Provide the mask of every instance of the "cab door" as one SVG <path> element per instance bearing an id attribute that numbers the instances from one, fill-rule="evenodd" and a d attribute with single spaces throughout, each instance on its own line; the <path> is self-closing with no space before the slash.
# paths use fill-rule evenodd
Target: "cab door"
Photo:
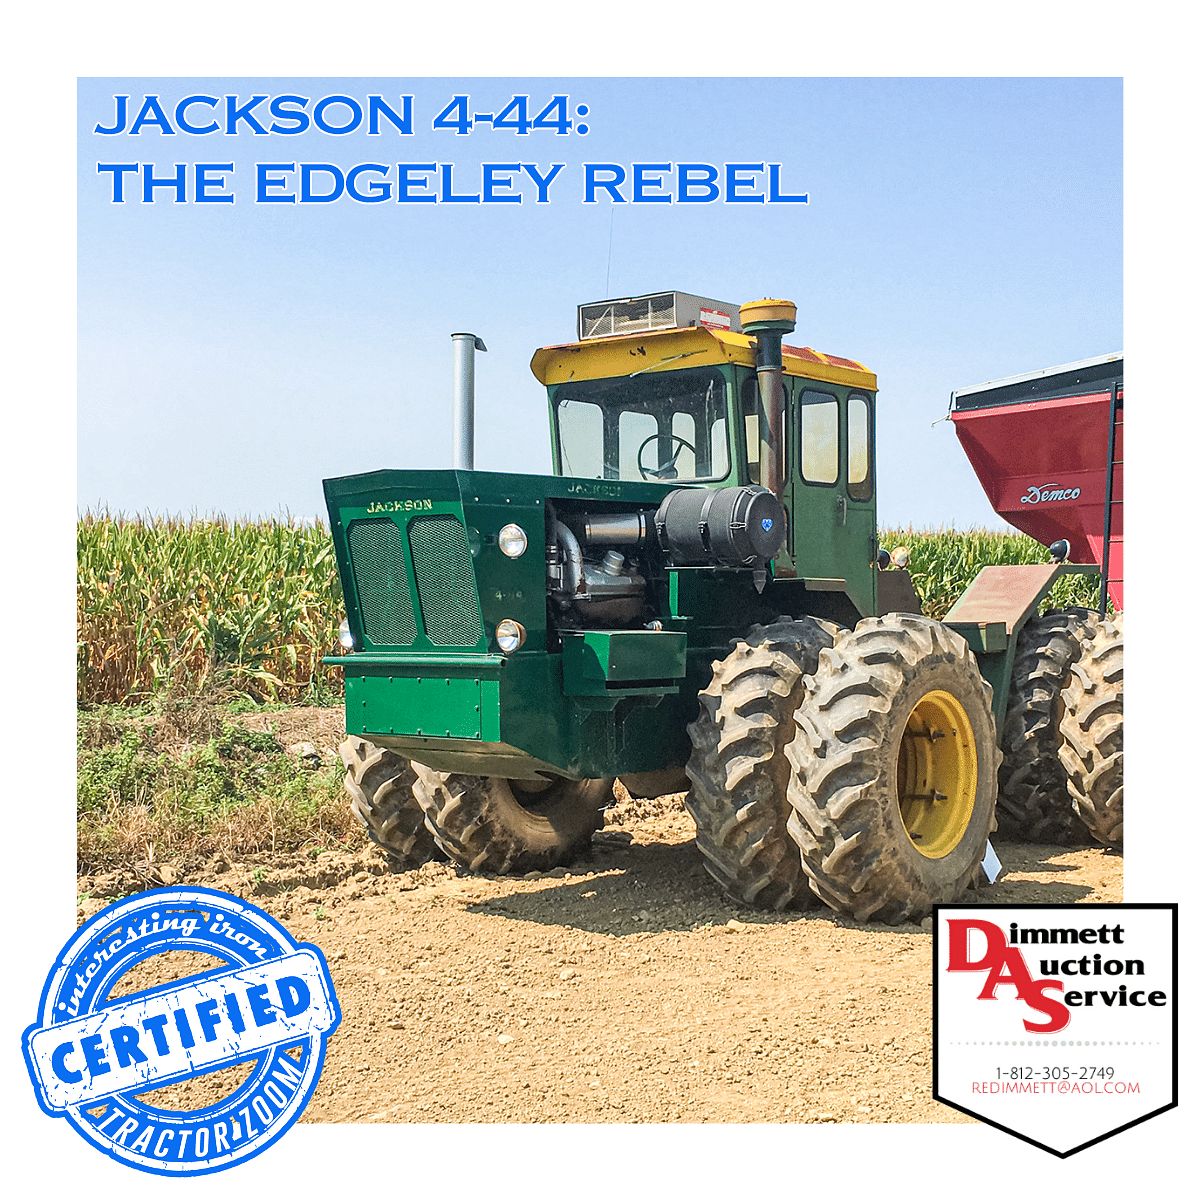
<path id="1" fill-rule="evenodd" d="M 851 597 L 864 615 L 877 612 L 876 601 L 877 511 L 875 457 L 875 397 L 869 393 L 850 389 L 846 401 L 844 480 L 846 496 L 844 530 L 847 579 Z"/>
<path id="2" fill-rule="evenodd" d="M 789 440 L 792 448 L 789 478 L 792 555 L 798 577 L 807 581 L 808 590 L 846 592 L 861 615 L 875 612 L 874 540 L 875 536 L 874 407 L 871 395 L 821 382 L 788 377 Z"/>

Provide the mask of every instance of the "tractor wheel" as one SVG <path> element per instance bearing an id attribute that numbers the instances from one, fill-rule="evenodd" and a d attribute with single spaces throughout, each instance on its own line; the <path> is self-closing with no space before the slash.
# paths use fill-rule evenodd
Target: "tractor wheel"
<path id="1" fill-rule="evenodd" d="M 408 760 L 390 750 L 379 747 L 357 736 L 349 736 L 338 749 L 347 770 L 344 786 L 352 798 L 351 809 L 373 841 L 387 852 L 401 869 L 418 865 L 441 856 L 430 832 L 425 824 L 423 812 L 414 795 L 415 772 Z"/>
<path id="2" fill-rule="evenodd" d="M 1076 812 L 1096 840 L 1107 845 L 1120 845 L 1123 839 L 1123 622 L 1119 613 L 1115 620 L 1098 621 L 1093 637 L 1087 642 L 1063 692 L 1062 742 L 1057 753 L 1067 776 L 1067 786 Z"/>
<path id="3" fill-rule="evenodd" d="M 1004 759 L 1000 769 L 997 817 L 998 835 L 1038 843 L 1069 844 L 1087 841 L 1087 829 L 1074 812 L 1067 788 L 1067 774 L 1057 755 L 1061 744 L 1062 692 L 1099 615 L 1082 609 L 1057 611 L 1029 621 L 1019 635 L 1007 710 L 1000 738 Z"/>
<path id="4" fill-rule="evenodd" d="M 414 790 L 436 842 L 449 858 L 472 872 L 502 875 L 546 870 L 572 861 L 590 844 L 592 834 L 603 825 L 603 810 L 613 803 L 613 779 L 533 781 L 440 772 L 415 763 L 417 778 Z"/>
<path id="5" fill-rule="evenodd" d="M 814 890 L 830 907 L 864 921 L 921 921 L 933 904 L 959 901 L 975 880 L 994 821 L 999 756 L 990 690 L 964 640 L 941 623 L 915 615 L 896 613 L 880 618 L 866 618 L 821 654 L 805 703 L 796 714 L 797 734 L 786 751 L 794 771 L 788 796 L 794 812 L 788 826 Z"/>
<path id="6" fill-rule="evenodd" d="M 707 871 L 733 899 L 750 906 L 775 910 L 816 902 L 802 870 L 797 849 L 787 832 L 789 766 L 784 752 L 795 731 L 795 712 L 804 699 L 804 676 L 815 670 L 820 650 L 833 644 L 835 626 L 816 620 L 783 618 L 769 625 L 754 625 L 725 658 L 714 663 L 711 683 L 699 693 L 699 714 L 688 728 L 694 748 L 686 771 L 693 782 L 686 802 L 697 828 L 696 840 Z"/>

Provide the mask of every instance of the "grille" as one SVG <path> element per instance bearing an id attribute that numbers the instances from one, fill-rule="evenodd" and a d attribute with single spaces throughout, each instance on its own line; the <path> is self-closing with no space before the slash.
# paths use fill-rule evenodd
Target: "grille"
<path id="1" fill-rule="evenodd" d="M 347 535 L 351 564 L 366 636 L 374 645 L 389 646 L 412 645 L 417 633 L 411 593 L 405 569 L 402 532 L 390 518 L 357 520 L 349 525 Z"/>
<path id="2" fill-rule="evenodd" d="M 624 302 L 610 301 L 580 307 L 581 339 L 627 333 L 646 332 L 661 328 L 669 328 L 675 325 L 675 293 L 664 293 Z"/>
<path id="3" fill-rule="evenodd" d="M 452 515 L 415 518 L 409 523 L 408 532 L 421 613 L 427 635 L 432 643 L 439 646 L 474 647 L 483 635 L 469 547 L 464 525 Z"/>
<path id="4" fill-rule="evenodd" d="M 741 331 L 739 306 L 678 291 L 651 294 L 627 299 L 613 299 L 580 305 L 577 309 L 578 333 L 580 340 L 624 334 L 646 333 L 661 329 L 708 326 L 737 332 Z"/>

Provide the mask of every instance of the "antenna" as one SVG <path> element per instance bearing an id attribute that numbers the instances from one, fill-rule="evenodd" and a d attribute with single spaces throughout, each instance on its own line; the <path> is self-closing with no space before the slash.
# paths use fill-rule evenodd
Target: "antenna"
<path id="1" fill-rule="evenodd" d="M 610 294 L 610 285 L 611 263 L 613 236 L 613 227 L 615 219 L 615 204 L 610 204 L 610 235 L 608 251 L 608 261 L 606 269 L 606 281 L 604 293 L 606 296 Z"/>

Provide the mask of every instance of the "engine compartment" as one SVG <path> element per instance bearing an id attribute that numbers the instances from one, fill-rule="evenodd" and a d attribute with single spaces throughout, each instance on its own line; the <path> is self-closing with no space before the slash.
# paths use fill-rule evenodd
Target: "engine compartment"
<path id="1" fill-rule="evenodd" d="M 685 488 L 671 490 L 655 510 L 647 507 L 621 512 L 605 512 L 584 502 L 547 502 L 546 565 L 549 627 L 568 631 L 592 628 L 661 628 L 662 615 L 650 582 L 663 578 L 670 567 L 703 567 L 761 572 L 765 580 L 765 565 L 783 545 L 787 517 L 779 500 L 764 488 L 752 485 L 719 489 Z"/>

